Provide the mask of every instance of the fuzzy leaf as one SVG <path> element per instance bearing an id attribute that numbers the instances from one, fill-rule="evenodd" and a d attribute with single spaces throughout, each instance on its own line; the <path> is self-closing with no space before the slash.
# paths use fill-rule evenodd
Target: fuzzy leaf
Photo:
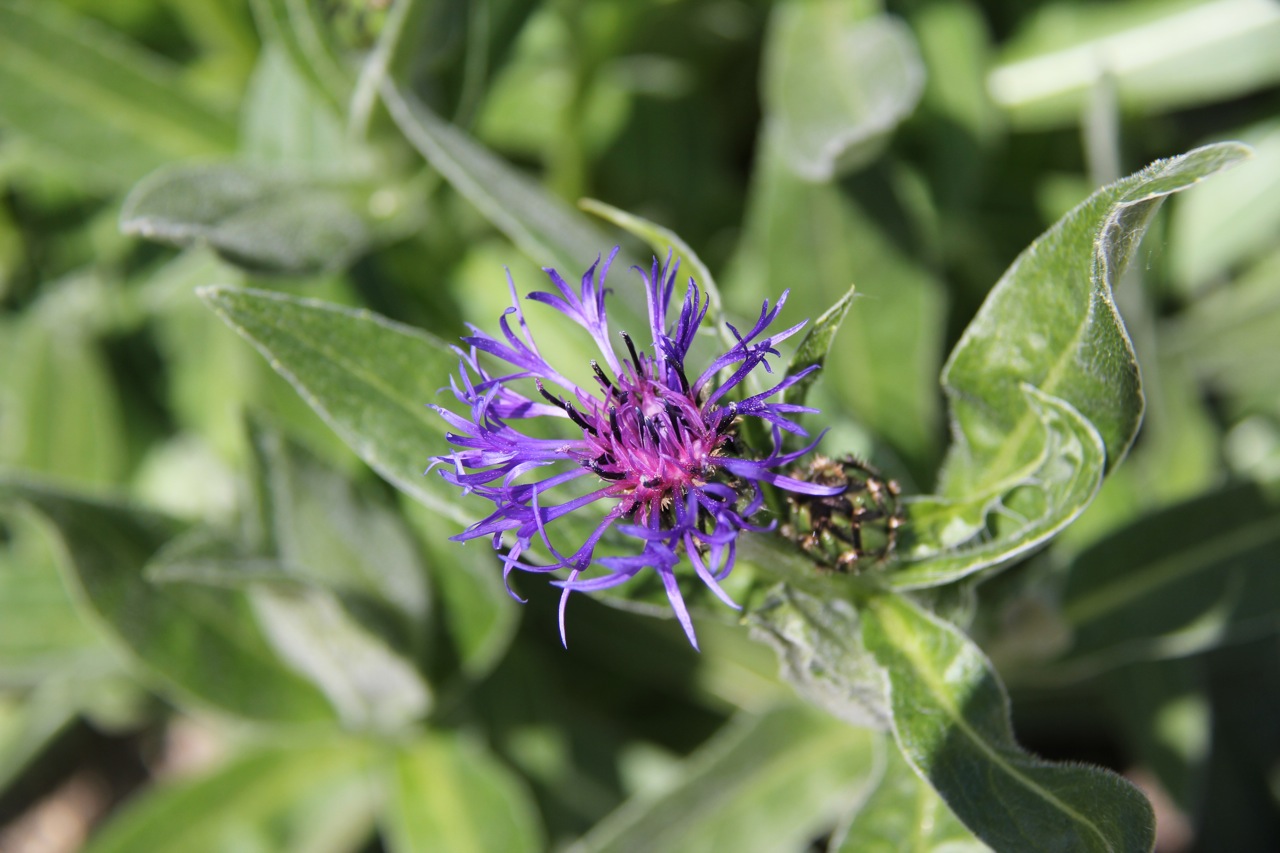
<path id="1" fill-rule="evenodd" d="M 981 853 L 990 849 L 980 841 L 957 819 L 937 793 L 907 764 L 896 750 L 890 750 L 883 775 L 876 788 L 856 812 L 850 824 L 835 837 L 828 853 L 896 853 L 907 850 L 917 853 Z"/>
<path id="2" fill-rule="evenodd" d="M 1008 697 L 993 667 L 976 645 L 957 628 L 930 615 L 900 596 L 889 594 L 869 597 L 862 612 L 864 642 L 887 672 L 895 736 L 905 757 L 933 786 L 956 814 L 977 836 L 997 851 L 1044 850 L 1148 853 L 1154 844 L 1154 817 L 1150 806 L 1138 790 L 1115 774 L 1096 768 L 1048 763 L 1025 752 L 1015 742 L 1009 716 Z"/>
<path id="3" fill-rule="evenodd" d="M 302 275 L 342 269 L 378 242 L 400 233 L 410 218 L 408 201 L 396 193 L 248 166 L 225 164 L 167 167 L 147 177 L 130 193 L 121 211 L 121 229 L 127 233 L 178 245 L 207 244 L 229 261 L 253 271 Z"/>
<path id="4" fill-rule="evenodd" d="M 917 589 L 949 583 L 982 570 L 1006 565 L 1044 544 L 1070 523 L 1090 504 L 1102 481 L 1106 455 L 1098 433 L 1074 408 L 1029 386 L 1023 392 L 1041 424 L 1040 451 L 1036 464 L 1009 493 L 962 502 L 929 496 L 905 502 L 906 521 L 901 549 L 903 564 L 888 575 L 887 582 L 897 589 Z M 1000 510 L 986 540 L 965 545 L 983 526 L 985 518 L 998 506 Z"/>
<path id="5" fill-rule="evenodd" d="M 1093 194 L 1026 249 L 1002 277 L 960 339 L 943 370 L 942 381 L 951 406 L 953 444 L 944 465 L 939 492 L 944 497 L 964 500 L 976 495 L 998 496 L 1024 480 L 1040 463 L 1042 452 L 1036 413 L 1021 391 L 1024 382 L 1071 405 L 1097 429 L 1106 447 L 1108 470 L 1123 458 L 1141 421 L 1143 405 L 1137 361 L 1113 300 L 1112 289 L 1162 198 L 1188 187 L 1247 156 L 1247 147 L 1223 142 L 1156 163 Z"/>
<path id="6" fill-rule="evenodd" d="M 447 448 L 445 422 L 425 406 L 441 399 L 440 388 L 457 365 L 457 358 L 446 345 L 426 333 L 368 312 L 276 293 L 246 289 L 204 288 L 198 294 L 234 329 L 253 344 L 355 452 L 393 485 L 445 516 L 464 523 L 475 519 L 458 503 L 456 490 L 434 476 L 422 475 L 430 458 Z"/>

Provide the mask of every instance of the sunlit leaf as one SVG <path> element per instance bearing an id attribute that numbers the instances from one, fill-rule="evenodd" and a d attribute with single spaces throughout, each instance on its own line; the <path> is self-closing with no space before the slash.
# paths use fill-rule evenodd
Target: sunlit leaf
<path id="1" fill-rule="evenodd" d="M 1031 129 L 1077 122 L 1091 90 L 1104 76 L 1113 80 L 1122 106 L 1133 112 L 1150 113 L 1240 96 L 1280 80 L 1280 57 L 1273 48 L 1280 31 L 1280 9 L 1266 0 L 1206 0 L 1174 3 L 1133 0 L 1103 4 L 1057 3 L 1043 6 L 1006 45 L 1006 59 L 992 70 L 987 81 L 994 100 L 1006 109 L 1012 122 Z"/>
<path id="2" fill-rule="evenodd" d="M 823 181 L 868 161 L 879 151 L 888 134 L 915 108 L 924 84 L 924 68 L 911 32 L 898 18 L 874 14 L 874 5 L 823 0 L 802 0 L 780 4 L 774 9 L 763 75 L 763 97 L 768 126 L 788 167 L 806 180 Z"/>
<path id="3" fill-rule="evenodd" d="M 371 313 L 276 293 L 243 289 L 205 288 L 199 295 L 231 326 L 254 345 L 356 453 L 392 484 L 449 518 L 465 522 L 475 519 L 458 503 L 456 491 L 435 476 L 422 475 L 431 458 L 447 448 L 445 421 L 425 407 L 441 399 L 440 390 L 457 364 L 457 357 L 441 342 L 425 333 Z"/>
<path id="4" fill-rule="evenodd" d="M 121 211 L 121 227 L 126 233 L 179 245 L 206 244 L 228 260 L 255 272 L 306 274 L 342 269 L 377 243 L 402 233 L 407 221 L 413 218 L 408 200 L 395 191 L 319 178 L 301 173 L 230 164 L 170 166 L 147 177 L 130 193 Z"/>
<path id="5" fill-rule="evenodd" d="M 432 734 L 402 747 L 395 757 L 390 780 L 391 796 L 383 834 L 391 853 L 431 853 L 448 850 L 452 853 L 483 853 L 500 850 L 514 852 L 542 850 L 541 835 L 533 803 L 512 773 L 470 741 L 450 736 Z"/>
<path id="6" fill-rule="evenodd" d="M 572 851 L 576 853 L 640 853 L 644 851 L 767 850 L 798 849 L 835 822 L 836 817 L 858 799 L 871 783 L 881 738 L 874 732 L 848 726 L 812 710 L 798 707 L 784 707 L 758 717 L 741 717 L 688 760 L 676 784 L 658 796 L 632 799 L 598 825 Z"/>
<path id="7" fill-rule="evenodd" d="M 1132 346 L 1115 307 L 1111 291 L 1161 200 L 1248 156 L 1246 147 L 1224 142 L 1157 163 L 1095 193 L 1026 249 L 997 283 L 957 344 L 944 368 L 942 379 L 951 407 L 953 442 L 942 473 L 939 494 L 954 499 L 999 494 L 1021 481 L 1040 463 L 1042 445 L 1038 436 L 1038 418 L 1021 391 L 1024 382 L 1071 405 L 1096 428 L 1106 446 L 1108 469 L 1120 462 L 1132 441 L 1144 410 L 1138 368 Z"/>
<path id="8" fill-rule="evenodd" d="M 923 775 L 970 830 L 995 850 L 1130 851 L 1148 853 L 1154 844 L 1154 819 L 1150 805 L 1137 789 L 1115 774 L 1093 767 L 1048 763 L 1022 750 L 1013 739 L 1007 695 L 991 664 L 973 642 L 953 626 L 938 620 L 896 594 L 869 597 L 862 612 L 864 642 L 887 671 L 895 737 L 909 763 Z"/>
<path id="9" fill-rule="evenodd" d="M 930 496 L 904 502 L 905 522 L 901 545 L 902 565 L 888 574 L 887 583 L 898 589 L 916 589 L 947 583 L 983 570 L 1008 564 L 1041 546 L 1074 520 L 1092 500 L 1102 481 L 1106 454 L 1096 430 L 1070 405 L 1027 386 L 1025 396 L 1041 424 L 1040 453 L 1037 462 L 1008 493 L 957 502 Z M 997 514 L 997 521 L 982 540 L 964 545 L 983 528 L 989 513 Z"/>

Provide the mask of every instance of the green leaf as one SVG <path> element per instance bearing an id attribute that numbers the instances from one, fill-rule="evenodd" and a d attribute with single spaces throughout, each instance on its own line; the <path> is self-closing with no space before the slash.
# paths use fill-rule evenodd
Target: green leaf
<path id="1" fill-rule="evenodd" d="M 882 741 L 871 731 L 850 727 L 812 709 L 786 706 L 759 716 L 740 716 L 686 762 L 677 784 L 656 797 L 639 797 L 628 802 L 598 825 L 577 845 L 571 848 L 572 853 L 638 853 L 648 851 L 765 850 L 801 849 L 815 836 L 832 827 L 838 815 L 863 795 L 871 782 Z"/>
<path id="2" fill-rule="evenodd" d="M 228 155 L 235 147 L 235 127 L 227 118 L 185 94 L 176 68 L 98 24 L 73 15 L 61 4 L 6 1 L 0 4 L 0 125 L 35 142 L 42 154 L 50 154 L 79 178 L 103 190 L 125 188 L 148 172 L 171 160 Z"/>
<path id="3" fill-rule="evenodd" d="M 980 853 L 990 849 L 973 835 L 954 815 L 937 793 L 907 764 L 896 750 L 890 750 L 880 782 L 865 803 L 854 813 L 851 824 L 836 833 L 828 853 L 896 853 L 907 850 L 917 853 Z"/>
<path id="4" fill-rule="evenodd" d="M 970 830 L 996 850 L 1132 851 L 1147 853 L 1154 844 L 1154 818 L 1149 804 L 1137 789 L 1111 772 L 1085 766 L 1052 764 L 1028 754 L 1016 744 L 1010 723 L 1008 697 L 993 667 L 976 645 L 955 627 L 932 616 L 898 595 L 871 596 L 862 611 L 864 641 L 887 672 L 895 736 L 906 759 L 935 789 Z"/>
<path id="5" fill-rule="evenodd" d="M 77 715 L 77 697 L 63 680 L 54 679 L 22 697 L 11 694 L 0 694 L 0 790 L 9 791 L 11 782 L 22 773 Z"/>
<path id="6" fill-rule="evenodd" d="M 378 791 L 367 773 L 375 755 L 369 747 L 355 740 L 312 740 L 290 745 L 266 747 L 251 751 L 200 777 L 155 787 L 133 800 L 90 840 L 85 853 L 131 853 L 144 850 L 156 853 L 224 853 L 231 850 L 281 850 L 341 853 L 359 848 L 372 834 Z"/>
<path id="7" fill-rule="evenodd" d="M 1171 211 L 1169 231 L 1171 273 L 1184 292 L 1198 292 L 1254 259 L 1270 253 L 1275 247 L 1275 235 L 1280 229 L 1280 196 L 1267 190 L 1280 182 L 1280 122 L 1273 121 L 1241 130 L 1237 139 L 1253 147 L 1255 157 L 1230 172 L 1180 198 Z"/>
<path id="8" fill-rule="evenodd" d="M 861 640 L 859 614 L 851 602 L 837 595 L 815 596 L 786 584 L 778 584 L 749 612 L 748 619 L 753 637 L 771 646 L 778 656 L 783 676 L 804 699 L 851 725 L 882 729 L 888 727 L 889 715 L 881 671 Z M 820 571 L 815 565 L 809 571 Z"/>
<path id="9" fill-rule="evenodd" d="M 172 584 L 156 586 L 144 581 L 142 571 L 148 560 L 179 531 L 172 520 L 123 505 L 103 502 L 26 483 L 5 480 L 1 493 L 31 504 L 58 529 L 69 558 L 67 568 L 78 590 L 78 601 L 148 669 L 185 697 L 248 718 L 285 721 L 315 721 L 332 719 L 332 710 L 315 688 L 281 664 L 265 640 L 246 597 L 236 592 Z"/>
<path id="10" fill-rule="evenodd" d="M 418 533 L 419 542 L 429 559 L 432 581 L 442 603 L 440 618 L 465 675 L 476 680 L 488 673 L 504 655 L 514 637 L 521 613 L 504 587 L 499 561 L 492 549 L 463 547 L 448 538 L 457 532 L 456 526 L 416 502 L 406 502 L 404 510 L 410 524 Z"/>
<path id="11" fill-rule="evenodd" d="M 1037 415 L 1021 391 L 1024 382 L 1071 405 L 1097 429 L 1105 444 L 1109 469 L 1124 457 L 1140 423 L 1143 407 L 1138 368 L 1132 346 L 1115 307 L 1111 291 L 1163 197 L 1191 186 L 1248 155 L 1248 148 L 1224 142 L 1158 162 L 1095 193 L 1027 248 L 997 283 L 955 347 L 943 371 L 942 382 L 951 406 L 953 443 L 943 468 L 939 494 L 954 499 L 999 495 L 1023 479 L 1038 465 L 1041 454 Z"/>
<path id="12" fill-rule="evenodd" d="M 475 519 L 457 500 L 456 490 L 434 476 L 422 475 L 431 457 L 447 448 L 445 422 L 425 407 L 440 398 L 439 390 L 457 364 L 457 358 L 442 342 L 423 332 L 371 313 L 276 293 L 246 289 L 204 288 L 197 292 L 231 327 L 256 346 L 272 365 L 360 457 L 396 487 L 449 518 L 465 523 Z"/>
<path id="13" fill-rule="evenodd" d="M 1140 520 L 1096 543 L 1075 557 L 1068 567 L 1061 602 L 1063 616 L 1074 631 L 1073 642 L 1063 659 L 1046 673 L 1079 677 L 1126 661 L 1189 655 L 1227 642 L 1273 632 L 1280 627 L 1280 580 L 1274 568 L 1280 563 L 1280 508 L 1251 484 L 1203 495 Z"/>
<path id="14" fill-rule="evenodd" d="M 425 573 L 411 533 L 393 507 L 369 488 L 361 488 L 275 429 L 263 423 L 252 423 L 250 431 L 258 465 L 258 480 L 271 552 L 295 577 L 340 593 L 361 595 L 400 613 L 408 624 L 419 624 L 426 618 L 430 605 Z"/>
<path id="15" fill-rule="evenodd" d="M 35 684 L 56 672 L 88 666 L 100 665 L 105 652 L 91 628 L 82 621 L 60 577 L 52 544 L 33 520 L 16 513 L 0 514 L 0 606 L 0 686 Z"/>
<path id="16" fill-rule="evenodd" d="M 1077 122 L 1091 90 L 1104 76 L 1113 79 L 1121 105 L 1127 113 L 1150 113 L 1228 100 L 1280 80 L 1280 55 L 1273 49 L 1280 32 L 1280 12 L 1272 3 L 1244 0 L 1169 3 L 1164 0 L 1097 4 L 1059 3 L 1043 5 L 1005 45 L 1005 58 L 988 76 L 988 87 L 994 100 L 1005 109 L 1013 124 L 1030 130 Z"/>
<path id="17" fill-rule="evenodd" d="M 4 415 L 0 420 L 0 463 L 73 482 L 102 486 L 117 481 L 125 466 L 126 440 L 120 405 L 107 364 L 94 340 L 59 308 L 58 294 L 75 295 L 71 282 L 65 287 L 47 288 L 45 298 L 19 319 L 0 322 L 0 356 L 7 367 L 0 374 L 0 391 L 4 396 Z"/>
<path id="18" fill-rule="evenodd" d="M 808 184 L 789 172 L 767 139 L 758 167 L 742 248 L 735 261 L 732 292 L 741 311 L 758 312 L 761 299 L 775 299 L 785 283 L 802 283 L 791 290 L 787 316 L 817 317 L 843 297 L 854 282 L 863 298 L 858 311 L 849 313 L 829 355 L 826 376 L 818 389 L 836 398 L 844 409 L 910 461 L 921 476 L 932 472 L 940 412 L 937 378 L 942 357 L 946 296 L 938 280 L 909 251 L 899 248 L 904 239 L 888 227 L 905 216 L 893 187 L 885 187 L 884 174 L 867 174 L 840 184 Z"/>
<path id="19" fill-rule="evenodd" d="M 304 72 L 316 89 L 326 97 L 335 109 L 344 112 L 354 87 L 354 75 L 341 57 L 319 8 L 313 0 L 252 0 L 251 7 L 261 32 L 271 40 L 283 46 L 298 69 Z"/>
<path id="20" fill-rule="evenodd" d="M 786 371 L 788 377 L 816 365 L 819 369 L 786 390 L 783 399 L 788 404 L 803 405 L 810 389 L 820 376 L 837 334 L 853 303 L 855 296 L 855 286 L 850 286 L 849 291 L 821 315 L 815 319 L 794 353 Z"/>
<path id="21" fill-rule="evenodd" d="M 875 4 L 838 2 L 834 0 L 795 0 L 775 6 L 764 62 L 763 95 L 767 126 L 790 170 L 806 180 L 821 182 L 865 163 L 878 154 L 889 133 L 914 110 L 924 85 L 924 67 L 910 30 L 896 17 L 873 14 Z"/>
<path id="22" fill-rule="evenodd" d="M 1093 498 L 1102 482 L 1106 452 L 1096 430 L 1070 405 L 1028 386 L 1024 388 L 1025 397 L 1042 426 L 1037 463 L 1005 494 L 955 502 L 930 496 L 904 502 L 905 520 L 900 551 L 904 561 L 887 576 L 888 584 L 900 590 L 918 589 L 949 583 L 980 571 L 1002 567 L 1042 546 L 1080 515 Z M 962 544 L 978 533 L 989 513 L 996 513 L 996 521 L 985 540 L 974 544 Z"/>
<path id="23" fill-rule="evenodd" d="M 253 166 L 223 164 L 167 167 L 149 176 L 132 190 L 121 210 L 120 226 L 126 233 L 180 245 L 206 243 L 226 259 L 252 271 L 301 275 L 343 269 L 379 242 L 401 233 L 411 216 L 407 199 L 396 192 Z"/>
<path id="24" fill-rule="evenodd" d="M 611 245 L 609 239 L 586 217 L 527 178 L 458 129 L 439 118 L 430 109 L 386 79 L 381 86 L 382 99 L 404 136 L 441 175 L 497 228 L 537 263 L 571 271 L 582 269 Z M 624 269 L 635 262 L 624 254 L 617 261 Z"/>
<path id="25" fill-rule="evenodd" d="M 384 838 L 391 853 L 433 853 L 437 851 L 468 853 L 536 851 L 542 849 L 540 830 L 534 805 L 513 774 L 472 742 L 456 737 L 432 734 L 402 748 L 395 758 L 391 779 L 391 798 L 384 825 Z"/>

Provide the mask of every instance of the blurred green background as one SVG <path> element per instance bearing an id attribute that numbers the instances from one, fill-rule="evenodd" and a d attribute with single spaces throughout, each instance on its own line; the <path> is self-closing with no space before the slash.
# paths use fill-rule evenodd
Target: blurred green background
<path id="1" fill-rule="evenodd" d="M 475 849 L 561 849 L 613 813 L 585 849 L 606 849 L 629 824 L 619 805 L 705 771 L 681 762 L 715 737 L 722 752 L 757 737 L 782 752 L 794 720 L 725 721 L 790 701 L 770 651 L 708 620 L 703 655 L 687 650 L 674 624 L 577 600 L 567 652 L 554 636 L 554 595 L 527 583 L 528 608 L 506 600 L 490 555 L 443 541 L 458 528 L 399 497 L 368 470 L 273 369 L 194 295 L 198 286 L 243 284 L 372 310 L 453 341 L 470 321 L 490 328 L 506 302 L 504 264 L 524 290 L 539 284 L 540 242 L 502 218 L 520 200 L 461 148 L 432 148 L 383 107 L 377 88 L 384 74 L 567 206 L 590 196 L 679 233 L 715 273 L 731 314 L 754 315 L 761 301 L 791 287 L 788 317 L 816 317 L 855 284 L 860 294 L 814 397 L 834 425 L 826 447 L 866 453 L 912 493 L 930 490 L 948 438 L 937 371 L 988 290 L 1023 247 L 1099 185 L 1211 140 L 1240 139 L 1255 147 L 1253 160 L 1169 202 L 1116 295 L 1143 367 L 1148 411 L 1136 449 L 1056 547 L 983 589 L 975 633 L 1009 682 L 1020 741 L 1040 755 L 1112 766 L 1158 795 L 1162 850 L 1280 850 L 1280 710 L 1276 514 L 1264 498 L 1280 476 L 1280 5 L 1266 0 L 1077 2 L 638 0 L 387 0 L 0 0 L 0 473 L 11 480 L 145 506 L 182 523 L 244 531 L 271 515 L 270 544 L 280 557 L 344 579 L 371 565 L 368 599 L 390 606 L 395 660 L 344 650 L 346 666 L 386 666 L 400 692 L 340 702 L 321 662 L 310 674 L 344 722 L 263 728 L 136 655 L 84 607 L 65 567 L 150 524 L 106 512 L 81 542 L 12 502 L 0 504 L 0 850 L 73 850 L 115 817 L 96 850 L 412 850 L 426 848 L 414 793 L 444 777 L 483 814 L 516 815 Z M 1173 613 L 1180 603 L 1214 595 L 1245 535 L 1251 608 L 1211 637 L 1186 630 L 1162 646 L 1097 641 L 1104 652 L 1046 672 L 1068 629 L 1056 598 L 1073 566 L 1150 562 L 1176 547 L 1197 556 L 1183 586 L 1161 590 L 1136 612 Z M 816 770 L 801 806 L 778 793 L 757 815 L 772 849 L 804 849 L 833 819 Z M 382 714 L 430 721 L 368 782 L 378 744 L 340 733 L 380 728 Z M 262 683 L 206 662 L 208 685 L 238 683 L 253 708 Z M 255 677 L 303 678 L 286 652 Z M 600 226 L 603 240 L 570 273 L 626 237 Z M 815 740 L 832 724 L 792 708 Z M 183 655 L 180 614 L 164 654 Z M 216 591 L 219 579 L 177 581 Z"/>

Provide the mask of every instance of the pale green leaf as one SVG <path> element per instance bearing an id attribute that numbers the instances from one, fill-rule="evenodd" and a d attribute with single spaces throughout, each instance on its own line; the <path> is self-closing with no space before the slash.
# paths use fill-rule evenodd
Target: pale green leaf
<path id="1" fill-rule="evenodd" d="M 735 259 L 733 289 L 739 311 L 757 313 L 762 299 L 774 300 L 787 285 L 792 287 L 786 310 L 788 317 L 816 317 L 838 302 L 855 283 L 862 298 L 857 311 L 849 312 L 831 350 L 820 391 L 835 398 L 850 415 L 919 466 L 931 470 L 940 412 L 937 378 L 942 358 L 946 297 L 940 283 L 907 251 L 901 249 L 877 212 L 880 207 L 893 207 L 900 200 L 880 184 L 809 184 L 791 174 L 767 140 L 757 170 L 741 254 Z"/>
<path id="2" fill-rule="evenodd" d="M 177 69 L 101 25 L 71 14 L 63 4 L 6 0 L 0 4 L 0 127 L 36 142 L 42 155 L 54 155 L 60 164 L 96 188 L 112 190 L 124 188 L 169 160 L 228 155 L 235 147 L 235 124 L 183 92 Z"/>
<path id="3" fill-rule="evenodd" d="M 543 848 L 534 804 L 513 774 L 471 741 L 434 733 L 402 747 L 396 755 L 391 773 L 391 796 L 384 824 L 384 838 L 391 853 L 434 853 L 440 851 L 471 853 L 536 851 Z"/>
<path id="4" fill-rule="evenodd" d="M 783 707 L 759 716 L 741 716 L 685 762 L 677 784 L 656 797 L 639 797 L 624 804 L 571 849 L 574 853 L 676 853 L 680 851 L 751 850 L 765 851 L 802 849 L 812 838 L 833 826 L 838 815 L 857 802 L 872 783 L 881 743 L 878 733 L 851 727 L 809 708 Z"/>
<path id="5" fill-rule="evenodd" d="M 816 596 L 785 584 L 779 584 L 751 609 L 748 618 L 753 637 L 770 645 L 778 655 L 783 676 L 804 699 L 852 725 L 882 729 L 888 726 L 889 713 L 880 669 L 861 640 L 859 614 L 850 601 L 837 595 Z M 810 573 L 820 571 L 816 566 L 809 566 Z"/>
<path id="6" fill-rule="evenodd" d="M 956 853 L 981 853 L 990 849 L 973 835 L 954 815 L 937 793 L 910 767 L 896 750 L 889 750 L 883 774 L 876 788 L 855 813 L 850 824 L 839 831 L 832 841 L 829 853 Z"/>
<path id="7" fill-rule="evenodd" d="M 263 636 L 246 597 L 238 592 L 176 584 L 154 585 L 143 579 L 143 566 L 180 529 L 172 520 L 128 506 L 99 501 L 22 482 L 5 481 L 2 492 L 32 505 L 55 526 L 66 548 L 68 573 L 76 585 L 78 602 L 150 671 L 176 691 L 179 697 L 249 718 L 288 721 L 316 721 L 332 719 L 332 712 L 320 692 L 280 663 Z"/>
<path id="8" fill-rule="evenodd" d="M 1254 149 L 1253 159 L 1178 199 L 1171 211 L 1169 230 L 1171 274 L 1185 292 L 1198 292 L 1275 248 L 1276 234 L 1280 232 L 1280 195 L 1271 190 L 1280 182 L 1280 123 L 1272 121 L 1241 130 L 1237 138 Z"/>
<path id="9" fill-rule="evenodd" d="M 1073 641 L 1065 657 L 1044 675 L 1083 675 L 1127 661 L 1193 654 L 1230 641 L 1276 631 L 1280 624 L 1280 508 L 1252 484 L 1211 493 L 1146 517 L 1100 541 L 1074 558 L 1067 571 L 1061 602 L 1063 616 L 1073 631 Z"/>
<path id="10" fill-rule="evenodd" d="M 407 198 L 402 193 L 258 166 L 225 164 L 171 166 L 150 175 L 130 193 L 121 211 L 120 224 L 125 233 L 180 245 L 206 243 L 226 259 L 254 271 L 302 275 L 343 269 L 377 243 L 398 235 L 415 216 Z"/>
<path id="11" fill-rule="evenodd" d="M 10 783 L 77 717 L 77 698 L 64 681 L 54 679 L 22 697 L 17 694 L 0 694 L 0 790 L 10 790 Z"/>
<path id="12" fill-rule="evenodd" d="M 1048 763 L 1022 750 L 1014 740 L 1006 692 L 993 667 L 977 646 L 958 629 L 932 616 L 898 595 L 871 596 L 862 611 L 864 641 L 887 672 L 895 736 L 906 759 L 935 789 L 970 830 L 997 851 L 1128 851 L 1148 853 L 1154 844 L 1154 819 L 1150 805 L 1137 789 L 1113 773 L 1092 767 Z"/>
<path id="13" fill-rule="evenodd" d="M 1248 155 L 1248 148 L 1224 142 L 1158 162 L 1095 193 L 1027 248 L 997 283 L 955 347 L 943 371 L 942 381 L 951 405 L 953 443 L 943 469 L 939 493 L 954 500 L 1001 493 L 1021 481 L 1039 464 L 1042 449 L 1036 414 L 1020 390 L 1024 382 L 1071 405 L 1097 429 L 1105 444 L 1109 469 L 1124 457 L 1140 423 L 1143 407 L 1138 365 L 1112 296 L 1112 289 L 1163 197 L 1191 186 Z"/>
<path id="14" fill-rule="evenodd" d="M 368 772 L 377 754 L 366 745 L 353 740 L 312 740 L 295 744 L 254 749 L 201 776 L 154 787 L 133 800 L 90 840 L 85 853 L 224 853 L 235 850 L 305 851 L 309 853 L 346 853 L 359 849 L 371 836 L 380 792 Z"/>
<path id="15" fill-rule="evenodd" d="M 790 170 L 808 181 L 824 181 L 870 160 L 878 153 L 889 133 L 916 107 L 924 84 L 924 67 L 910 30 L 896 17 L 872 14 L 872 4 L 841 2 L 834 0 L 792 0 L 774 8 L 764 63 L 763 98 L 768 128 Z"/>
<path id="16" fill-rule="evenodd" d="M 819 369 L 786 390 L 783 399 L 788 404 L 803 405 L 809 390 L 819 378 L 835 340 L 836 335 L 849 312 L 855 298 L 855 287 L 851 286 L 848 292 L 833 305 L 814 320 L 793 355 L 786 371 L 788 377 L 815 365 Z"/>
<path id="17" fill-rule="evenodd" d="M 582 269 L 611 246 L 608 238 L 583 214 L 557 198 L 453 126 L 442 120 L 410 94 L 400 90 L 391 80 L 383 80 L 381 97 L 402 133 L 439 173 L 495 226 L 535 262 L 569 272 Z M 635 262 L 624 255 L 617 262 L 627 268 Z"/>
<path id="18" fill-rule="evenodd" d="M 198 294 L 233 328 L 251 342 L 356 453 L 393 485 L 445 516 L 464 523 L 475 519 L 458 503 L 456 489 L 423 472 L 432 457 L 447 450 L 444 420 L 426 408 L 428 403 L 444 402 L 439 391 L 457 365 L 457 358 L 442 342 L 423 332 L 365 311 L 275 293 L 245 289 L 203 288 Z"/>
<path id="19" fill-rule="evenodd" d="M 336 110 L 345 111 L 354 86 L 354 74 L 341 57 L 318 3 L 313 0 L 252 0 L 251 7 L 260 30 L 271 40 L 283 46 L 298 69 L 305 73 L 318 92 L 322 93 Z"/>
<path id="20" fill-rule="evenodd" d="M 1102 482 L 1106 454 L 1098 433 L 1076 410 L 1064 402 L 1026 386 L 1024 393 L 1040 424 L 1039 453 L 1035 464 L 1004 494 L 984 495 L 962 502 L 928 496 L 904 502 L 905 522 L 901 545 L 902 565 L 893 569 L 886 581 L 897 589 L 917 589 L 951 582 L 979 571 L 1006 565 L 1043 545 L 1076 518 L 1088 506 Z M 963 545 L 982 529 L 990 515 L 996 518 L 983 540 Z"/>
<path id="21" fill-rule="evenodd" d="M 1127 2 L 1098 4 L 1058 3 L 1042 6 L 1005 46 L 1005 59 L 988 75 L 988 89 L 1016 125 L 1030 129 L 1075 123 L 1093 87 L 1104 77 L 1112 78 L 1125 111 L 1149 113 L 1231 99 L 1280 80 L 1280 54 L 1274 48 L 1280 33 L 1280 8 L 1268 0 L 1131 0 Z"/>

